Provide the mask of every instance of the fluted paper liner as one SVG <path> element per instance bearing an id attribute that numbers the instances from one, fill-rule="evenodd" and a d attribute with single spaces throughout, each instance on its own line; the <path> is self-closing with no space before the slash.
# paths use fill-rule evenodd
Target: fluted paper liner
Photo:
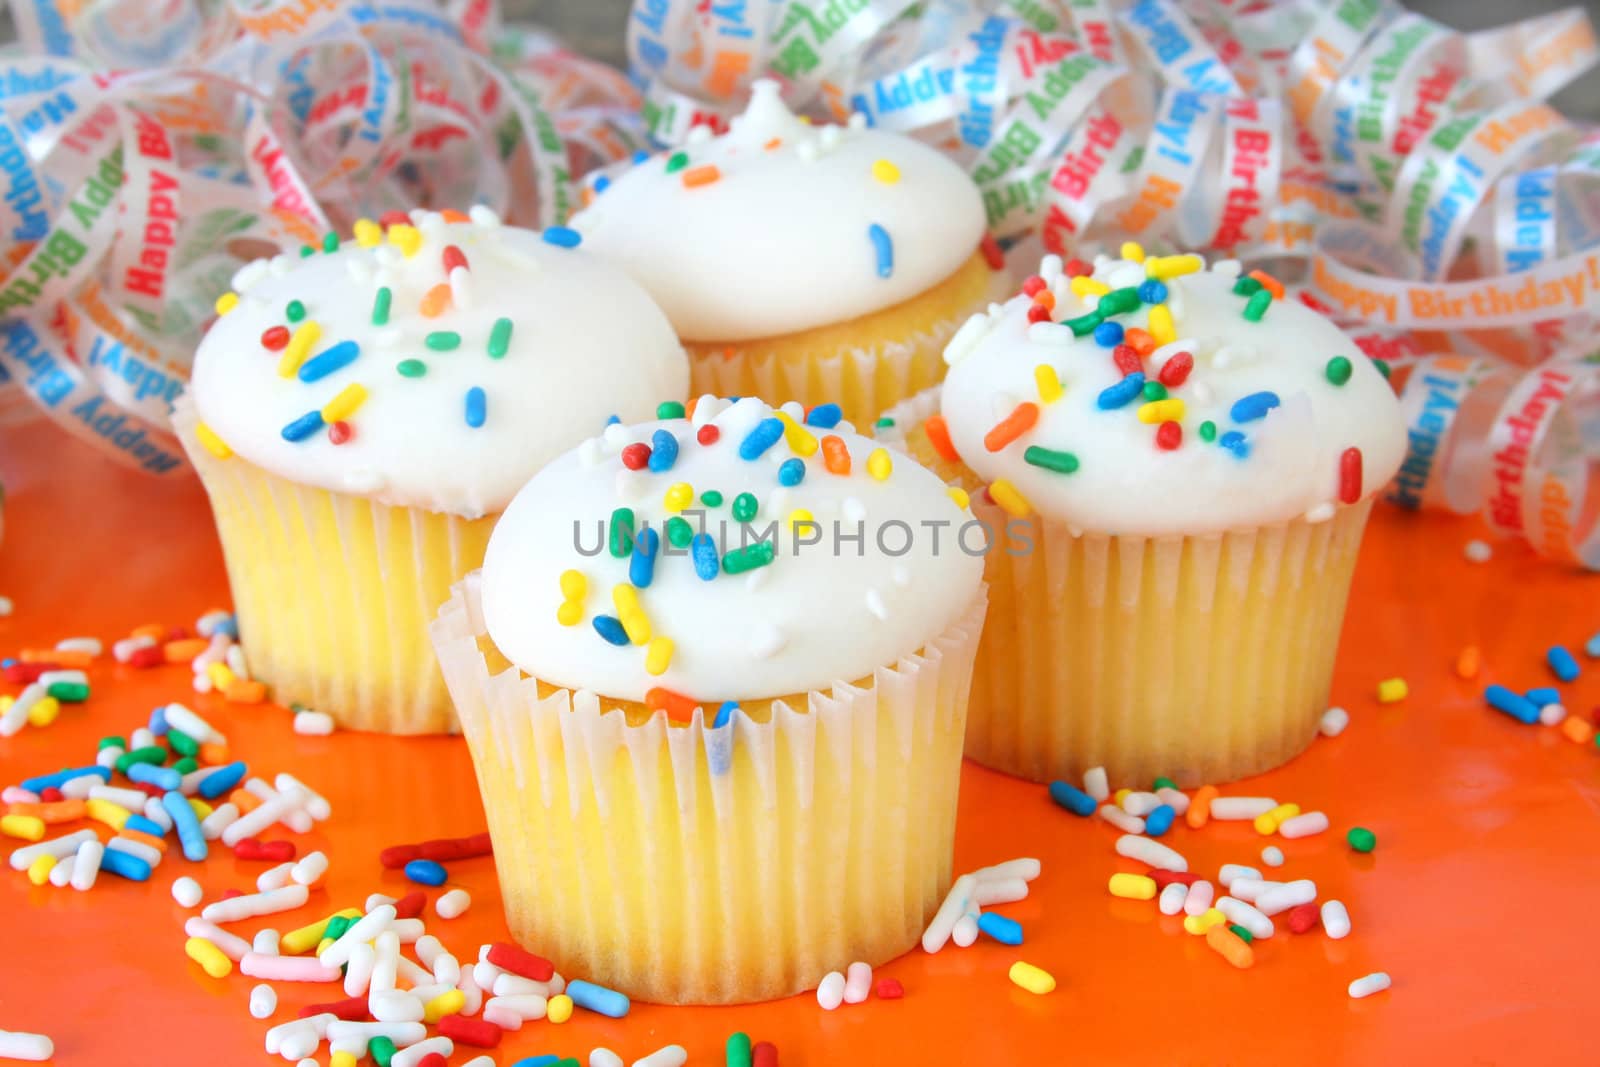
<path id="1" fill-rule="evenodd" d="M 731 1003 L 770 999 L 813 988 L 827 972 L 861 959 L 876 966 L 912 948 L 949 886 L 966 701 L 985 604 L 981 593 L 960 621 L 920 650 L 866 679 L 786 700 L 750 703 L 724 727 L 711 730 L 698 710 L 688 726 L 668 725 L 663 712 L 629 723 L 629 713 L 589 692 L 553 688 L 507 665 L 484 633 L 477 573 L 458 585 L 433 626 L 433 638 L 474 759 L 510 928 L 518 943 L 553 960 L 562 973 L 580 975 L 644 1000 L 667 1003 Z"/>
<path id="2" fill-rule="evenodd" d="M 1009 528 L 1031 545 L 997 539 L 984 568 L 992 602 L 974 671 L 965 753 L 981 764 L 1038 781 L 1079 779 L 1086 768 L 1104 765 L 1113 784 L 1144 788 L 1159 775 L 1185 786 L 1236 779 L 1281 765 L 1311 744 L 1325 710 L 1349 587 L 1372 497 L 1315 524 L 1304 519 L 1219 534 L 1155 538 L 1081 533 L 1036 513 Z M 936 455 L 920 426 L 938 410 L 936 389 L 887 413 L 896 421 L 878 435 L 969 490 L 982 484 L 969 469 Z M 996 531 L 1006 531 L 1009 515 L 974 492 L 973 513 Z"/>
<path id="3" fill-rule="evenodd" d="M 388 506 L 362 497 L 297 484 L 261 469 L 238 455 L 219 460 L 196 441 L 193 402 L 181 397 L 174 416 L 174 428 L 208 492 L 226 563 L 241 640 L 254 676 L 266 683 L 279 703 L 301 703 L 326 713 L 345 728 L 403 734 L 452 733 L 460 728 L 428 640 L 428 625 L 458 579 L 480 565 L 495 516 L 473 520 L 417 508 Z"/>

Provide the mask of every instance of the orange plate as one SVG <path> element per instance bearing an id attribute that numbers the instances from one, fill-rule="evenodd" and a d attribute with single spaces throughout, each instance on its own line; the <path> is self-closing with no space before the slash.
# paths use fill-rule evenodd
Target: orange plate
<path id="1" fill-rule="evenodd" d="M 1042 858 L 1044 872 L 1029 900 L 1001 909 L 1025 924 L 1028 942 L 1016 949 L 989 942 L 928 957 L 918 950 L 880 971 L 903 982 L 907 996 L 823 1013 L 809 995 L 757 1007 L 692 1009 L 640 1005 L 623 1021 L 580 1013 L 564 1027 L 537 1021 L 505 1037 L 498 1063 L 548 1051 L 580 1057 L 602 1044 L 631 1060 L 675 1041 L 699 1064 L 721 1063 L 723 1040 L 736 1029 L 777 1044 L 783 1064 L 1134 1061 L 1172 1063 L 1579 1062 L 1593 1057 L 1592 1040 L 1578 1020 L 1594 976 L 1593 887 L 1600 882 L 1600 752 L 1484 709 L 1483 684 L 1549 685 L 1542 649 L 1557 640 L 1576 650 L 1600 624 L 1600 583 L 1501 545 L 1487 566 L 1464 562 L 1462 544 L 1483 532 L 1475 521 L 1412 517 L 1379 507 L 1354 592 L 1333 697 L 1352 714 L 1350 729 L 1276 772 L 1230 787 L 1328 811 L 1334 832 L 1279 844 L 1289 859 L 1284 876 L 1306 876 L 1349 905 L 1355 932 L 1343 942 L 1286 932 L 1257 946 L 1255 967 L 1239 972 L 1149 903 L 1109 898 L 1107 875 L 1133 866 L 1113 855 L 1115 830 L 1056 810 L 1042 789 L 969 765 L 964 772 L 957 870 L 1024 855 Z M 283 1063 L 263 1053 L 264 1024 L 247 1015 L 248 978 L 211 979 L 183 955 L 183 918 L 168 889 L 180 872 L 196 875 L 211 898 L 227 887 L 250 889 L 262 866 L 223 856 L 194 867 L 172 851 L 152 882 L 139 886 L 106 876 L 90 894 L 30 886 L 23 874 L 0 868 L 0 1028 L 52 1034 L 61 1065 Z M 130 476 L 49 427 L 0 429 L 0 471 L 10 492 L 0 582 L 17 611 L 0 625 L 0 653 L 84 633 L 110 640 L 149 620 L 186 624 L 228 598 L 207 508 L 197 485 Z M 465 745 L 455 740 L 401 740 L 348 733 L 298 738 L 277 706 L 233 707 L 192 693 L 181 665 L 140 672 L 101 661 L 91 670 L 96 691 L 88 705 L 64 709 L 55 725 L 0 741 L 0 783 L 91 760 L 98 736 L 131 732 L 158 702 L 186 700 L 229 735 L 233 753 L 261 773 L 290 769 L 331 798 L 335 817 L 298 842 L 332 856 L 330 879 L 302 912 L 269 920 L 284 929 L 408 884 L 376 861 L 383 845 L 477 832 L 485 826 Z M 466 917 L 429 925 L 464 960 L 483 942 L 505 937 L 490 860 L 456 863 L 451 878 L 476 900 Z M 1255 865 L 1266 842 L 1246 823 L 1191 831 L 1180 822 L 1166 839 L 1208 875 L 1226 860 Z M 1009 983 L 1005 972 L 1020 957 L 1052 971 L 1058 990 L 1038 998 Z M 1361 1002 L 1348 999 L 1345 985 L 1374 969 L 1392 973 L 1394 989 Z M 339 991 L 282 986 L 276 1022 Z M 1569 690 L 1580 714 L 1600 702 L 1600 667 L 1578 654 L 1588 673 Z M 1484 676 L 1469 684 L 1451 672 L 1460 647 L 1470 642 L 1484 648 Z M 1378 833 L 1378 851 L 1359 856 L 1343 845 L 1343 830 L 1359 823 Z M 1380 708 L 1375 683 L 1398 674 L 1410 682 L 1409 700 Z"/>

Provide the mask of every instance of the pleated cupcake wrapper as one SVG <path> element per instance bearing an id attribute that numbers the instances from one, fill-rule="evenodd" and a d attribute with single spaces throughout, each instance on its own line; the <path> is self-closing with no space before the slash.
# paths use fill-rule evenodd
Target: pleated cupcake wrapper
<path id="1" fill-rule="evenodd" d="M 667 1003 L 733 1003 L 776 998 L 814 987 L 826 973 L 858 959 L 877 965 L 913 947 L 950 883 L 956 801 L 968 689 L 985 607 L 981 593 L 960 621 L 916 654 L 875 672 L 870 685 L 842 684 L 773 704 L 767 722 L 741 712 L 715 730 L 698 711 L 687 726 L 668 726 L 663 712 L 635 726 L 591 693 L 544 686 L 512 667 L 492 672 L 489 658 L 503 663 L 484 633 L 476 573 L 459 585 L 432 628 L 434 642 L 474 758 L 511 932 L 522 945 L 552 959 L 563 973 L 581 975 L 641 999 Z"/>
<path id="2" fill-rule="evenodd" d="M 326 713 L 344 728 L 402 734 L 456 733 L 459 725 L 428 640 L 428 625 L 458 579 L 480 565 L 495 516 L 474 520 L 416 508 L 394 507 L 356 496 L 296 484 L 259 468 L 237 455 L 219 460 L 196 441 L 193 404 L 184 397 L 175 412 L 174 427 L 208 492 L 224 555 L 243 644 L 254 676 L 269 685 L 274 699 L 283 704 L 299 703 Z"/>

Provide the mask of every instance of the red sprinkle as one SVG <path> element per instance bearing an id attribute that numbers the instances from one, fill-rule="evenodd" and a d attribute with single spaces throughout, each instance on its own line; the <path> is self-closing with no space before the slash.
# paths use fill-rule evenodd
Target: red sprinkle
<path id="1" fill-rule="evenodd" d="M 1362 494 L 1363 472 L 1362 454 L 1359 448 L 1352 447 L 1347 449 L 1341 454 L 1340 465 L 1339 499 L 1342 503 L 1351 504 L 1358 502 Z"/>
<path id="2" fill-rule="evenodd" d="M 1093 269 L 1091 265 L 1077 258 L 1072 258 L 1064 264 L 1063 271 L 1067 277 L 1074 277 L 1092 275 Z"/>
<path id="3" fill-rule="evenodd" d="M 710 445 L 716 442 L 720 437 L 720 431 L 717 426 L 710 424 L 706 424 L 697 431 L 697 441 L 702 445 Z"/>
<path id="4" fill-rule="evenodd" d="M 440 1053 L 436 1052 L 430 1052 L 417 1062 L 417 1067 L 448 1067 L 448 1059 Z"/>
<path id="5" fill-rule="evenodd" d="M 993 270 L 1001 270 L 1005 264 L 1004 253 L 999 244 L 992 234 L 986 233 L 980 245 L 980 251 L 989 267 Z"/>
<path id="6" fill-rule="evenodd" d="M 1029 307 L 1027 314 L 1027 320 L 1030 324 L 1035 323 L 1051 321 L 1051 309 L 1041 304 L 1034 304 Z"/>
<path id="7" fill-rule="evenodd" d="M 456 267 L 468 268 L 468 262 L 464 254 L 458 246 L 450 245 L 443 250 L 442 259 L 444 269 L 447 274 Z"/>
<path id="8" fill-rule="evenodd" d="M 886 977 L 878 980 L 876 984 L 876 996 L 880 999 L 901 999 L 904 995 L 904 989 L 901 983 L 897 979 Z"/>
<path id="9" fill-rule="evenodd" d="M 378 221 L 380 225 L 386 228 L 393 225 L 410 225 L 411 221 L 410 217 L 406 212 L 399 210 L 390 210 L 381 214 Z"/>
<path id="10" fill-rule="evenodd" d="M 387 869 L 402 869 L 405 865 L 413 860 L 421 858 L 420 848 L 417 844 L 395 845 L 384 849 L 380 853 L 380 864 Z"/>
<path id="11" fill-rule="evenodd" d="M 1152 869 L 1145 873 L 1156 882 L 1158 889 L 1164 889 L 1167 885 L 1175 882 L 1190 886 L 1197 880 L 1197 876 L 1191 873 Z"/>
<path id="12" fill-rule="evenodd" d="M 1141 373 L 1144 369 L 1144 365 L 1137 352 L 1131 346 L 1124 344 L 1118 344 L 1112 350 L 1112 357 L 1115 364 L 1125 377 L 1135 373 Z"/>
<path id="13" fill-rule="evenodd" d="M 778 1067 L 779 1061 L 776 1046 L 769 1042 L 763 1041 L 755 1044 L 752 1050 L 752 1067 Z"/>
<path id="14" fill-rule="evenodd" d="M 1289 928 L 1293 933 L 1300 934 L 1306 933 L 1317 927 L 1319 920 L 1319 906 L 1314 902 L 1308 902 L 1294 907 L 1289 910 L 1287 920 Z"/>
<path id="15" fill-rule="evenodd" d="M 45 672 L 59 669 L 58 664 L 46 662 L 23 662 L 19 661 L 4 668 L 3 673 L 5 680 L 14 684 L 28 684 L 36 681 L 41 674 Z"/>
<path id="16" fill-rule="evenodd" d="M 365 1021 L 369 1018 L 367 1000 L 361 997 L 353 997 L 335 1002 L 308 1006 L 301 1009 L 297 1018 L 306 1018 L 310 1016 L 325 1013 L 330 1013 L 345 1021 Z"/>
<path id="17" fill-rule="evenodd" d="M 622 462 L 628 470 L 640 470 L 645 468 L 648 464 L 652 451 L 649 446 L 641 442 L 635 442 L 624 447 L 621 453 Z"/>
<path id="18" fill-rule="evenodd" d="M 145 793 L 146 795 L 159 799 L 164 795 L 165 790 L 150 783 L 145 783 L 131 782 L 125 787 L 135 789 Z"/>
<path id="19" fill-rule="evenodd" d="M 52 786 L 42 790 L 39 795 L 41 801 L 47 803 L 53 803 L 64 799 L 64 795 L 60 789 Z"/>
<path id="20" fill-rule="evenodd" d="M 427 896 L 421 891 L 414 891 L 407 894 L 395 902 L 396 918 L 401 919 L 417 918 L 422 914 L 427 902 Z"/>
<path id="21" fill-rule="evenodd" d="M 276 325 L 269 328 L 262 333 L 260 340 L 261 344 L 269 350 L 276 351 L 285 348 L 290 338 L 290 331 L 286 326 Z"/>
<path id="22" fill-rule="evenodd" d="M 1159 426 L 1155 438 L 1157 446 L 1163 450 L 1176 450 L 1182 444 L 1183 436 L 1181 425 L 1175 421 L 1166 421 Z"/>
<path id="23" fill-rule="evenodd" d="M 1158 380 L 1162 385 L 1172 388 L 1182 385 L 1192 371 L 1194 363 L 1192 354 L 1186 351 L 1179 351 L 1171 356 L 1162 367 L 1158 374 Z"/>
<path id="24" fill-rule="evenodd" d="M 438 839 L 422 842 L 418 847 L 420 858 L 438 861 L 469 859 L 493 855 L 493 847 L 489 834 L 484 832 L 479 834 L 453 839 Z"/>
<path id="25" fill-rule="evenodd" d="M 1046 284 L 1043 278 L 1037 275 L 1031 275 L 1023 281 L 1021 286 L 1022 292 L 1031 297 L 1046 287 Z"/>
<path id="26" fill-rule="evenodd" d="M 234 858 L 242 860 L 256 860 L 276 862 L 284 862 L 295 858 L 297 847 L 293 842 L 286 840 L 263 842 L 256 838 L 245 838 L 234 845 Z"/>
<path id="27" fill-rule="evenodd" d="M 245 895 L 241 889 L 231 888 L 223 891 L 220 895 L 220 900 L 226 900 Z"/>
<path id="28" fill-rule="evenodd" d="M 537 981 L 548 981 L 554 973 L 553 964 L 548 960 L 504 942 L 492 945 L 486 957 L 489 962 L 503 970 Z"/>
<path id="29" fill-rule="evenodd" d="M 350 440 L 353 435 L 353 430 L 346 421 L 337 420 L 328 427 L 328 434 L 331 444 L 340 445 Z"/>
<path id="30" fill-rule="evenodd" d="M 468 1018 L 458 1014 L 442 1017 L 437 1024 L 438 1032 L 456 1043 L 477 1048 L 493 1048 L 498 1046 L 503 1032 L 498 1026 L 480 1019 Z"/>
<path id="31" fill-rule="evenodd" d="M 143 669 L 160 665 L 166 661 L 163 648 L 159 645 L 140 648 L 133 652 L 129 658 L 128 663 L 130 667 Z"/>

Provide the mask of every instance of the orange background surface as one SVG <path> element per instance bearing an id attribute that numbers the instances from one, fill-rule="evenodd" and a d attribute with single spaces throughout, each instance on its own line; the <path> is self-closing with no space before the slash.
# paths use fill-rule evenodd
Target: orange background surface
<path id="1" fill-rule="evenodd" d="M 1113 854 L 1114 829 L 1052 807 L 1043 789 L 968 764 L 963 771 L 956 871 L 1020 856 L 1039 856 L 1044 868 L 1029 900 L 997 909 L 1025 924 L 1026 944 L 1012 949 L 987 940 L 927 957 L 919 949 L 879 970 L 902 981 L 907 997 L 822 1012 L 811 995 L 750 1007 L 696 1009 L 641 1005 L 616 1022 L 580 1011 L 568 1025 L 538 1021 L 505 1036 L 498 1063 L 549 1051 L 581 1058 L 601 1044 L 632 1060 L 670 1042 L 686 1046 L 692 1064 L 721 1064 L 724 1037 L 736 1029 L 779 1046 L 782 1064 L 1129 1062 L 1207 1064 L 1594 1062 L 1586 1018 L 1600 946 L 1592 905 L 1600 871 L 1600 750 L 1486 710 L 1479 694 L 1489 680 L 1524 688 L 1551 683 L 1542 651 L 1557 640 L 1576 651 L 1600 625 L 1600 578 L 1563 570 L 1505 544 L 1485 566 L 1466 563 L 1461 546 L 1483 531 L 1477 521 L 1412 516 L 1377 508 L 1354 587 L 1332 699 L 1350 709 L 1351 726 L 1278 771 L 1228 787 L 1231 794 L 1270 795 L 1330 814 L 1334 832 L 1279 844 L 1289 859 L 1279 877 L 1309 877 L 1349 906 L 1355 931 L 1343 941 L 1286 932 L 1256 946 L 1256 966 L 1239 972 L 1150 903 L 1111 899 L 1105 885 L 1112 871 L 1142 869 Z M 218 849 L 204 865 L 186 864 L 175 847 L 148 884 L 104 876 L 90 893 L 30 885 L 23 874 L 0 868 L 0 1028 L 51 1034 L 60 1065 L 159 1064 L 174 1067 L 284 1063 L 262 1051 L 264 1030 L 306 1004 L 340 998 L 337 987 L 280 987 L 280 1009 L 269 1024 L 248 1017 L 249 978 L 210 979 L 182 954 L 184 912 L 168 892 L 179 874 L 194 874 L 212 898 L 230 886 L 250 891 L 261 869 Z M 0 429 L 0 477 L 8 488 L 0 592 L 15 599 L 15 616 L 0 620 L 0 656 L 83 633 L 111 641 L 149 620 L 185 625 L 229 600 L 204 495 L 194 482 L 129 475 L 47 424 Z M 158 703 L 185 701 L 220 729 L 256 774 L 290 770 L 332 800 L 333 818 L 296 842 L 329 853 L 332 872 L 305 910 L 236 926 L 245 936 L 268 924 L 287 930 L 379 892 L 399 896 L 411 887 L 377 862 L 382 846 L 480 831 L 485 825 L 466 745 L 455 739 L 404 740 L 345 732 L 320 739 L 293 735 L 288 712 L 274 706 L 238 707 L 192 693 L 185 665 L 138 672 L 105 659 L 93 669 L 91 701 L 66 708 L 55 725 L 0 741 L 0 784 L 92 760 L 99 736 L 132 732 Z M 453 864 L 451 884 L 469 888 L 475 904 L 464 918 L 428 925 L 465 962 L 483 942 L 506 937 L 490 859 Z M 1181 819 L 1167 838 L 1207 878 L 1224 862 L 1258 863 L 1265 840 L 1243 822 L 1189 830 Z M 1020 957 L 1052 971 L 1058 990 L 1038 998 L 1010 984 L 1005 972 Z M 1587 673 L 1568 689 L 1568 706 L 1586 716 L 1600 700 L 1600 664 L 1578 655 Z M 1393 975 L 1393 990 L 1360 1002 L 1347 998 L 1346 984 L 1374 969 Z M 1450 670 L 1460 647 L 1483 647 L 1484 676 L 1469 684 Z M 1345 847 L 1342 831 L 1359 823 L 1378 833 L 1378 851 L 1362 856 Z M 1375 682 L 1399 674 L 1411 685 L 1404 703 L 1378 706 Z"/>

